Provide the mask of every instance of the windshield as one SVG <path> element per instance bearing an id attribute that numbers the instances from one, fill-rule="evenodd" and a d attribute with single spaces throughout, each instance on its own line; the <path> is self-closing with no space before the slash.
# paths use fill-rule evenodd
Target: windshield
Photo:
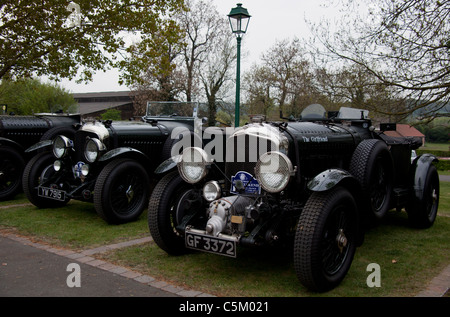
<path id="1" fill-rule="evenodd" d="M 149 117 L 196 117 L 197 115 L 198 103 L 194 102 L 147 102 L 147 112 L 146 116 Z"/>
<path id="2" fill-rule="evenodd" d="M 319 119 L 326 118 L 326 111 L 324 107 L 322 105 L 318 104 L 311 104 L 304 109 L 301 114 L 301 118 L 304 119 Z"/>

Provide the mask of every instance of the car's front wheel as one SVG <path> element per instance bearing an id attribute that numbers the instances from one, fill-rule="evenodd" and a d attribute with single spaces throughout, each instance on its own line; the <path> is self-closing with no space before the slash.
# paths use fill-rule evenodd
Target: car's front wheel
<path id="1" fill-rule="evenodd" d="M 336 287 L 345 277 L 351 265 L 356 248 L 357 240 L 357 207 L 353 195 L 346 189 L 339 186 L 329 191 L 313 193 L 308 200 L 302 212 L 297 226 L 294 244 L 294 267 L 298 278 L 302 284 L 311 290 L 323 292 Z"/>
<path id="2" fill-rule="evenodd" d="M 43 184 L 58 191 L 59 189 L 55 183 L 51 183 L 54 178 L 55 180 L 56 173 L 53 167 L 54 157 L 52 153 L 46 152 L 42 152 L 32 158 L 25 167 L 23 174 L 22 181 L 24 193 L 31 203 L 40 208 L 55 208 L 64 206 L 71 200 L 68 198 L 63 198 L 63 200 L 56 200 L 49 198 L 39 196 L 38 191 L 38 187 Z"/>
<path id="3" fill-rule="evenodd" d="M 146 208 L 149 196 L 150 181 L 147 172 L 142 165 L 133 160 L 127 159 L 117 159 L 107 164 L 100 173 L 96 181 L 94 191 L 94 206 L 99 216 L 109 223 L 114 224 L 120 224 L 130 222 L 136 220 Z"/>
<path id="4" fill-rule="evenodd" d="M 196 192 L 189 184 L 185 183 L 177 171 L 168 174 L 161 179 L 155 187 L 149 202 L 148 217 L 148 224 L 150 232 L 156 244 L 163 250 L 172 255 L 179 255 L 186 252 L 183 234 L 175 228 L 180 224 L 187 211 L 188 206 L 197 200 Z"/>

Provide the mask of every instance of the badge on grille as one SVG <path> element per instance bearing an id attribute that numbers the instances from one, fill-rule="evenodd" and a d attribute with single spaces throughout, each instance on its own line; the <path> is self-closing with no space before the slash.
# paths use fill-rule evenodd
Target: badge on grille
<path id="1" fill-rule="evenodd" d="M 84 164 L 85 166 L 85 163 L 80 161 L 80 162 L 77 163 L 74 167 L 74 173 L 77 178 L 81 178 L 82 174 L 82 168 Z"/>
<path id="2" fill-rule="evenodd" d="M 234 194 L 238 194 L 242 193 L 249 194 L 261 194 L 261 188 L 258 182 L 250 173 L 243 171 L 238 171 L 231 179 L 231 188 L 230 192 Z"/>

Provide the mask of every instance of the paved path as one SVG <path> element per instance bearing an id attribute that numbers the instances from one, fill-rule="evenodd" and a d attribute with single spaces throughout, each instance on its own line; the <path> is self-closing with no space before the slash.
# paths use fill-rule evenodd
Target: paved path
<path id="1" fill-rule="evenodd" d="M 212 295 L 196 291 L 181 288 L 129 269 L 96 259 L 92 255 L 109 250 L 147 242 L 150 238 L 141 239 L 84 251 L 80 253 L 64 249 L 58 249 L 44 244 L 36 243 L 27 238 L 8 233 L 0 233 L 0 297 L 111 297 L 208 297 Z M 80 267 L 75 270 L 68 265 L 74 263 Z M 74 275 L 79 268 L 80 280 Z M 78 288 L 76 281 L 81 281 Z"/>
<path id="2" fill-rule="evenodd" d="M 34 242 L 27 238 L 13 234 L 0 232 L 0 297 L 59 297 L 63 296 L 72 297 L 212 297 L 212 295 L 178 287 L 144 274 L 94 258 L 93 255 L 115 249 L 148 242 L 152 238 L 145 238 L 97 248 L 79 252 L 63 249 L 54 248 L 48 245 Z M 419 297 L 443 297 L 450 288 L 450 264 L 439 275 L 432 279 L 426 289 L 415 296 Z M 69 278 L 74 274 L 73 268 L 68 270 L 68 264 L 78 263 L 80 272 L 80 287 L 69 287 L 67 281 L 72 284 L 76 279 Z"/>

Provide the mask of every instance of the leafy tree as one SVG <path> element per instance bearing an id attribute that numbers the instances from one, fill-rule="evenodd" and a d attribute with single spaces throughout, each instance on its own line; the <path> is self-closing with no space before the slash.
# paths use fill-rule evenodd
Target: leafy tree
<path id="1" fill-rule="evenodd" d="M 144 109 L 146 101 L 151 100 L 167 101 L 180 100 L 193 101 L 206 100 L 208 107 L 208 120 L 210 125 L 215 125 L 218 102 L 223 97 L 226 84 L 232 81 L 231 75 L 236 57 L 235 39 L 229 29 L 228 22 L 225 17 L 220 17 L 215 6 L 211 0 L 188 0 L 186 3 L 187 11 L 182 11 L 173 18 L 184 31 L 178 33 L 179 41 L 170 41 L 166 39 L 157 49 L 161 51 L 158 55 L 165 58 L 154 64 L 151 59 L 139 58 L 147 53 L 147 51 L 134 50 L 131 56 L 129 65 L 135 65 L 137 69 L 132 73 L 137 74 L 139 69 L 142 70 L 139 78 L 135 78 L 132 88 L 135 92 L 135 98 L 141 106 L 135 108 Z"/>
<path id="2" fill-rule="evenodd" d="M 26 0 L 4 0 L 0 4 L 0 79 L 6 76 L 19 78 L 34 75 L 46 75 L 52 78 L 73 78 L 79 74 L 84 81 L 91 80 L 94 72 L 112 67 L 118 67 L 127 72 L 135 71 L 122 58 L 127 52 L 126 37 L 132 34 L 140 37 L 142 47 L 146 47 L 148 51 L 157 54 L 154 50 L 163 37 L 173 39 L 179 30 L 170 18 L 176 12 L 183 9 L 183 0 L 125 0 L 121 1 L 111 0 L 76 0 L 76 4 L 68 1 L 52 0 L 34 1 Z"/>
<path id="3" fill-rule="evenodd" d="M 2 80 L 0 87 L 0 104 L 8 104 L 8 113 L 12 112 L 17 115 L 30 115 L 34 113 L 51 112 L 68 112 L 73 113 L 77 112 L 78 106 L 71 93 L 55 84 L 44 84 L 36 79 L 24 79 L 19 81 Z"/>
<path id="4" fill-rule="evenodd" d="M 157 101 L 176 101 L 183 88 L 183 84 L 184 78 L 182 73 L 177 67 L 177 58 L 179 58 L 182 48 L 182 44 L 172 41 L 161 34 L 159 45 L 154 47 L 151 51 L 145 49 L 146 45 L 139 42 L 131 46 L 129 59 L 126 63 L 129 69 L 128 73 L 127 82 L 134 92 L 134 107 L 135 115 L 141 115 L 145 114 L 147 103 L 148 100 Z"/>

